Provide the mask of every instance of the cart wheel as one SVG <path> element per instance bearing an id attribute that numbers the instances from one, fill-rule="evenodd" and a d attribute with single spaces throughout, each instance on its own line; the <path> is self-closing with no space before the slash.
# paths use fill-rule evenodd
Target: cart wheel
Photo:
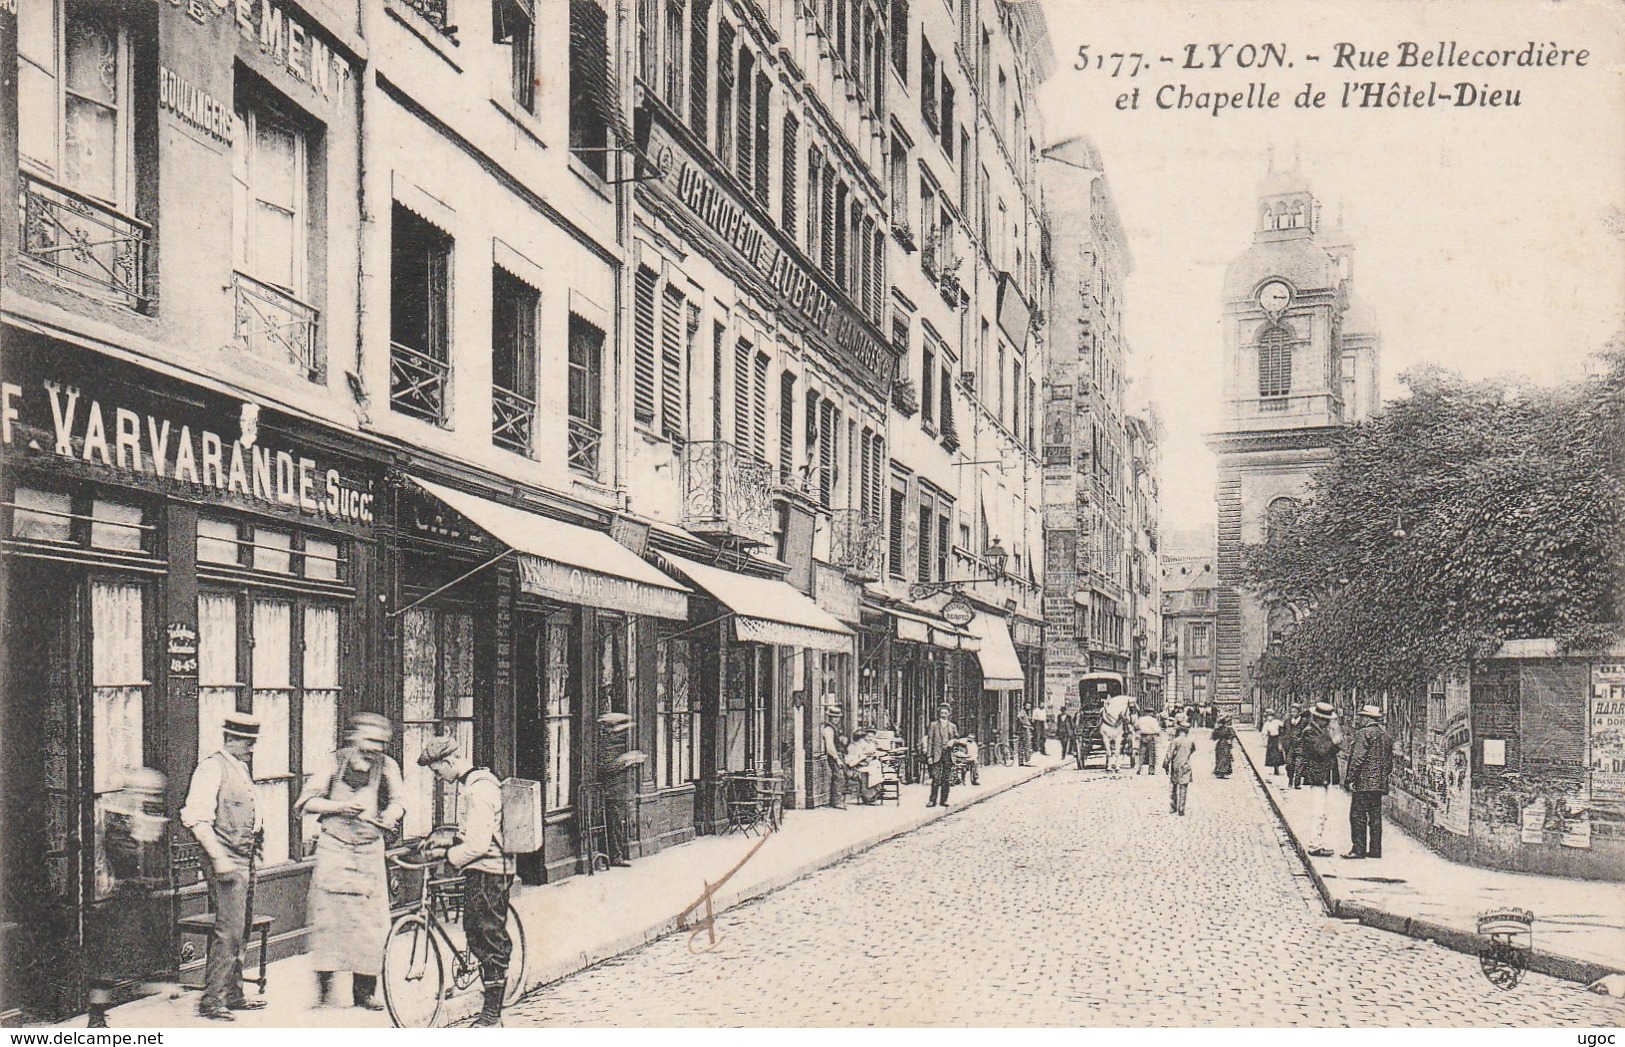
<path id="1" fill-rule="evenodd" d="M 597 852 L 592 855 L 591 864 L 593 870 L 600 872 L 607 872 L 611 867 L 610 859 L 607 854 Z"/>

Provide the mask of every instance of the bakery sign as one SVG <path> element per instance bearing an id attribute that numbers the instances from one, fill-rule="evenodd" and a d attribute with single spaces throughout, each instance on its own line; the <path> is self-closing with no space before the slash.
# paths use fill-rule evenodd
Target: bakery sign
<path id="1" fill-rule="evenodd" d="M 896 359 L 893 348 L 862 313 L 827 287 L 825 281 L 794 246 L 784 241 L 777 230 L 763 223 L 669 132 L 662 122 L 670 118 L 649 103 L 649 153 L 662 176 L 659 186 L 745 263 L 758 279 L 766 282 L 784 310 L 796 316 L 811 334 L 826 339 L 858 365 L 866 386 L 888 396 Z"/>
<path id="2" fill-rule="evenodd" d="M 373 523 L 375 495 L 370 482 L 347 479 L 339 470 L 291 449 L 272 447 L 259 441 L 259 405 L 242 403 L 235 437 L 111 400 L 107 401 L 48 379 L 34 386 L 0 381 L 0 444 L 9 450 L 19 440 L 32 450 L 50 450 L 56 457 L 128 476 L 152 478 L 366 526 Z"/>

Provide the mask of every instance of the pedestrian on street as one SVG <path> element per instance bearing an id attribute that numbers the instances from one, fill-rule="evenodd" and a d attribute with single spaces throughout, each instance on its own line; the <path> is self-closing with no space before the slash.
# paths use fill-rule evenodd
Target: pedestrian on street
<path id="1" fill-rule="evenodd" d="M 1018 713 L 1016 729 L 1017 759 L 1020 766 L 1027 766 L 1031 750 L 1032 723 L 1031 719 L 1032 707 L 1028 706 Z"/>
<path id="2" fill-rule="evenodd" d="M 201 760 L 191 778 L 187 799 L 180 814 L 182 824 L 191 831 L 210 861 L 211 907 L 215 917 L 208 946 L 204 989 L 198 1005 L 198 1015 L 214 1021 L 235 1022 L 233 1011 L 264 1009 L 267 1001 L 247 998 L 243 991 L 243 947 L 248 921 L 250 865 L 263 838 L 263 823 L 256 804 L 256 788 L 248 764 L 260 732 L 260 719 L 253 714 L 233 711 L 224 718 L 222 748 Z"/>
<path id="3" fill-rule="evenodd" d="M 296 803 L 295 811 L 316 815 L 320 827 L 314 870 L 307 898 L 310 960 L 318 981 L 318 1006 L 330 1005 L 334 971 L 352 972 L 352 1004 L 368 1010 L 383 1010 L 384 1004 L 376 999 L 377 980 L 390 921 L 385 836 L 396 831 L 404 813 L 405 788 L 399 765 L 384 751 L 394 735 L 390 720 L 376 713 L 358 713 L 349 724 L 347 745 L 334 753 L 332 768 L 317 768 Z"/>
<path id="4" fill-rule="evenodd" d="M 1274 711 L 1267 712 L 1262 728 L 1266 741 L 1266 754 L 1265 759 L 1266 767 L 1270 768 L 1272 776 L 1278 776 L 1285 761 L 1285 757 L 1282 744 L 1284 724 Z"/>
<path id="5" fill-rule="evenodd" d="M 1312 708 L 1309 723 L 1304 727 L 1300 737 L 1301 765 L 1300 773 L 1303 784 L 1311 790 L 1310 855 L 1316 857 L 1330 857 L 1333 853 L 1325 844 L 1325 834 L 1329 786 L 1339 747 L 1330 730 L 1335 711 L 1330 703 L 1319 702 Z"/>
<path id="6" fill-rule="evenodd" d="M 1058 718 L 1057 731 L 1062 748 L 1061 756 L 1063 760 L 1074 755 L 1076 740 L 1077 717 L 1069 708 L 1062 710 Z"/>
<path id="7" fill-rule="evenodd" d="M 102 850 L 112 882 L 110 899 L 86 911 L 84 933 L 88 988 L 88 1028 L 106 1028 L 112 989 L 121 982 L 138 982 L 150 986 L 169 980 L 173 957 L 169 949 L 173 919 L 170 905 L 164 803 L 167 780 L 160 771 L 143 767 L 124 772 L 120 790 L 107 797 L 102 808 Z"/>
<path id="8" fill-rule="evenodd" d="M 836 809 L 845 809 L 844 795 L 847 781 L 845 759 L 848 741 L 841 728 L 842 708 L 838 702 L 825 701 L 826 720 L 821 729 L 821 747 L 829 775 L 829 806 Z"/>
<path id="9" fill-rule="evenodd" d="M 1368 704 L 1360 708 L 1358 722 L 1349 746 L 1347 784 L 1351 794 L 1350 813 L 1351 850 L 1342 857 L 1347 859 L 1382 858 L 1382 806 L 1392 768 L 1392 739 L 1381 723 L 1382 711 L 1378 706 Z"/>
<path id="10" fill-rule="evenodd" d="M 597 776 L 600 800 L 603 810 L 605 851 L 612 867 L 630 867 L 630 830 L 633 816 L 631 808 L 637 790 L 636 781 L 637 768 L 647 761 L 645 754 L 629 749 L 634 720 L 624 712 L 610 712 L 599 716 L 599 760 Z"/>
<path id="11" fill-rule="evenodd" d="M 1193 774 L 1194 741 L 1190 736 L 1190 728 L 1181 724 L 1175 728 L 1175 733 L 1163 761 L 1163 767 L 1170 779 L 1170 812 L 1181 816 L 1185 816 L 1189 787 Z"/>
<path id="12" fill-rule="evenodd" d="M 979 786 L 979 745 L 975 737 L 969 737 L 964 740 L 961 750 L 960 758 L 964 765 L 965 776 L 969 784 Z"/>
<path id="13" fill-rule="evenodd" d="M 1117 773 L 1123 742 L 1124 731 L 1130 721 L 1130 711 L 1132 707 L 1132 700 L 1127 694 L 1119 694 L 1107 699 L 1103 707 L 1100 729 L 1100 734 L 1106 750 L 1106 764 L 1108 772 Z"/>
<path id="14" fill-rule="evenodd" d="M 1157 750 L 1162 728 L 1161 722 L 1156 715 L 1148 712 L 1141 715 L 1135 725 L 1139 738 L 1139 761 L 1136 770 L 1136 776 L 1142 771 L 1148 771 L 1150 775 L 1155 776 L 1157 772 Z"/>
<path id="15" fill-rule="evenodd" d="M 512 944 L 506 928 L 510 886 L 514 870 L 512 858 L 506 853 L 502 832 L 502 798 L 500 782 L 489 769 L 475 767 L 452 736 L 439 735 L 430 739 L 417 759 L 420 766 L 428 767 L 441 782 L 458 785 L 458 840 L 449 846 L 437 845 L 425 849 L 425 857 L 435 861 L 442 858 L 465 877 L 463 923 L 468 947 L 479 964 L 483 987 L 483 1008 L 473 1027 L 500 1027 Z"/>
<path id="16" fill-rule="evenodd" d="M 1219 718 L 1211 736 L 1214 743 L 1215 761 L 1215 777 L 1223 779 L 1229 777 L 1233 772 L 1233 746 L 1237 738 L 1230 716 L 1226 715 Z"/>
<path id="17" fill-rule="evenodd" d="M 1302 788 L 1303 752 L 1303 737 L 1306 729 L 1312 721 L 1310 704 L 1306 703 L 1301 705 L 1295 714 L 1288 722 L 1286 748 L 1288 778 L 1290 787 L 1294 789 Z"/>
<path id="18" fill-rule="evenodd" d="M 951 707 L 944 703 L 938 709 L 938 719 L 928 726 L 926 742 L 927 759 L 931 780 L 931 792 L 926 807 L 947 806 L 953 771 L 953 751 L 959 739 L 957 726 L 950 721 Z"/>
<path id="19" fill-rule="evenodd" d="M 1034 707 L 1031 715 L 1034 737 L 1034 753 L 1041 756 L 1047 753 L 1047 720 L 1048 716 L 1046 707 L 1041 703 Z"/>

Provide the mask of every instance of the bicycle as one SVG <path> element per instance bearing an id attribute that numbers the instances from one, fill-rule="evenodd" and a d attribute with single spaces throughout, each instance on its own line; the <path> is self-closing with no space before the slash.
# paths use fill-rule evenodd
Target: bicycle
<path id="1" fill-rule="evenodd" d="M 387 1010 L 396 1028 L 433 1028 L 445 1000 L 481 982 L 480 964 L 470 950 L 459 948 L 445 925 L 462 919 L 464 877 L 456 875 L 434 877 L 429 871 L 442 863 L 435 861 L 414 862 L 406 855 L 393 855 L 388 860 L 401 870 L 422 872 L 420 895 L 415 907 L 394 918 L 385 942 L 381 977 Z M 508 969 L 504 1007 L 512 1006 L 522 993 L 526 953 L 526 938 L 523 924 L 510 901 L 505 924 L 512 946 Z M 453 958 L 449 987 L 447 967 L 442 957 L 442 942 Z"/>

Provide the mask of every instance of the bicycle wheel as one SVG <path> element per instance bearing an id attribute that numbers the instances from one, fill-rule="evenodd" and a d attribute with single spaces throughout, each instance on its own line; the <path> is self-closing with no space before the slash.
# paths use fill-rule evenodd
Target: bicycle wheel
<path id="1" fill-rule="evenodd" d="M 526 940 L 524 926 L 513 906 L 509 904 L 507 911 L 505 926 L 511 945 L 510 959 L 508 963 L 504 1007 L 513 1006 L 522 995 L 526 960 Z"/>
<path id="2" fill-rule="evenodd" d="M 1014 754 L 1012 748 L 1006 743 L 1001 743 L 999 750 L 1000 761 L 1004 766 L 1009 767 L 1014 764 Z"/>
<path id="3" fill-rule="evenodd" d="M 406 1028 L 432 1028 L 438 1016 L 446 990 L 446 971 L 439 946 L 426 919 L 415 913 L 401 917 L 391 927 L 384 946 L 382 977 L 386 1007 L 394 1026 Z"/>

